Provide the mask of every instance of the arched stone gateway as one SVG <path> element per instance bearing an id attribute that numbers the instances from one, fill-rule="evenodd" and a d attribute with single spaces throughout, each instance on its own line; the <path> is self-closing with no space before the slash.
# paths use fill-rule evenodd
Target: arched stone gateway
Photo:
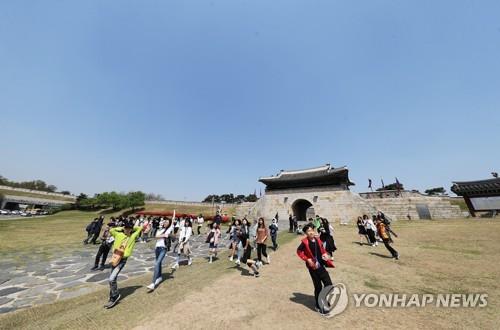
<path id="1" fill-rule="evenodd" d="M 260 178 L 260 182 L 266 185 L 266 193 L 259 201 L 254 209 L 256 214 L 260 214 L 265 218 L 271 218 L 278 214 L 281 219 L 286 218 L 290 215 L 295 215 L 298 221 L 306 221 L 317 214 L 332 220 L 339 219 L 344 217 L 344 213 L 349 212 L 353 204 L 353 196 L 348 187 L 354 184 L 348 178 L 348 169 L 344 167 L 335 168 L 328 164 L 319 167 L 300 170 L 282 171 L 275 176 Z M 355 211 L 352 216 L 361 212 Z"/>
<path id="2" fill-rule="evenodd" d="M 311 215 L 314 211 L 310 212 L 307 210 L 311 211 L 311 209 L 313 205 L 312 203 L 305 199 L 297 199 L 292 205 L 292 211 L 294 216 L 296 216 L 298 221 L 306 221 Z"/>
<path id="3" fill-rule="evenodd" d="M 393 220 L 402 219 L 407 219 L 409 214 L 414 219 L 423 218 L 417 208 L 425 204 L 432 218 L 458 218 L 463 217 L 459 207 L 451 204 L 447 197 L 432 197 L 408 191 L 398 191 L 396 196 L 387 196 L 392 192 L 385 192 L 383 196 L 380 192 L 374 192 L 357 194 L 350 191 L 349 187 L 353 185 L 348 176 L 349 172 L 347 167 L 334 168 L 330 164 L 309 169 L 281 171 L 276 175 L 262 178 L 258 180 L 266 186 L 265 193 L 254 205 L 242 209 L 241 216 L 247 216 L 251 219 L 261 217 L 272 219 L 277 213 L 280 219 L 286 219 L 291 215 L 296 215 L 298 220 L 306 220 L 316 214 L 326 218 L 333 222 L 345 223 L 356 221 L 358 216 L 375 214 L 378 210 L 382 211 Z M 280 224 L 287 225 L 287 221 L 279 221 Z"/>

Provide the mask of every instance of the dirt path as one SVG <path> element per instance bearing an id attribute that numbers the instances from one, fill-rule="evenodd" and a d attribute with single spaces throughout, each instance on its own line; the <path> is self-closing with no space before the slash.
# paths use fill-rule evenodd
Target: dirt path
<path id="1" fill-rule="evenodd" d="M 494 275 L 499 269 L 489 269 L 486 275 L 484 266 L 493 263 L 497 251 L 491 251 L 488 238 L 498 237 L 498 233 L 491 234 L 487 228 L 481 228 L 484 241 L 471 240 L 470 245 L 475 247 L 482 258 L 465 249 L 463 253 L 456 249 L 452 239 L 442 243 L 453 244 L 453 249 L 443 246 L 443 250 L 428 249 L 425 240 L 434 235 L 440 237 L 454 225 L 437 225 L 418 228 L 403 227 L 399 229 L 400 237 L 396 246 L 402 256 L 402 260 L 397 261 L 384 257 L 389 254 L 382 245 L 377 248 L 357 245 L 353 240 L 357 236 L 349 230 L 339 229 L 336 239 L 340 250 L 336 253 L 337 267 L 329 272 L 334 282 L 346 283 L 349 293 L 390 292 L 421 293 L 456 292 L 490 292 L 489 307 L 484 309 L 446 309 L 433 307 L 422 309 L 355 308 L 351 298 L 346 312 L 331 319 L 324 318 L 313 311 L 313 287 L 308 273 L 304 265 L 294 254 L 299 241 L 299 237 L 272 254 L 272 264 L 264 266 L 261 277 L 255 278 L 237 270 L 220 278 L 200 291 L 185 295 L 181 301 L 176 302 L 163 313 L 157 315 L 137 329 L 161 329 L 165 328 L 184 329 L 225 329 L 234 328 L 273 329 L 310 329 L 318 326 L 332 328 L 407 328 L 487 328 L 499 322 L 494 309 L 498 306 L 499 292 Z M 233 267 L 228 261 L 221 259 L 219 267 Z M 464 247 L 470 243 L 462 240 L 455 245 Z M 478 277 L 487 279 L 480 285 L 477 281 Z M 450 252 L 456 258 L 450 259 Z"/>
<path id="2" fill-rule="evenodd" d="M 222 277 L 209 286 L 204 287 L 202 291 L 191 294 L 175 304 L 169 310 L 167 320 L 163 324 L 161 316 L 139 328 L 140 329 L 156 329 L 165 328 L 167 324 L 169 328 L 183 328 L 204 329 L 252 327 L 259 330 L 264 324 L 278 328 L 297 327 L 297 322 L 303 322 L 304 318 L 316 317 L 316 313 L 311 310 L 314 305 L 311 295 L 312 287 L 308 273 L 300 260 L 293 257 L 296 247 L 297 240 L 287 244 L 271 256 L 273 264 L 264 266 L 260 278 L 253 278 L 246 270 L 240 271 L 235 268 L 234 273 L 229 274 Z M 194 312 L 186 313 L 187 309 Z M 231 266 L 227 261 L 227 266 Z"/>

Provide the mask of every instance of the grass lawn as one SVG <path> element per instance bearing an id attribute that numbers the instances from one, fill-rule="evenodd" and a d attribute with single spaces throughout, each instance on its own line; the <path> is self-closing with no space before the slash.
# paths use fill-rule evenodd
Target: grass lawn
<path id="1" fill-rule="evenodd" d="M 116 212 L 76 211 L 64 211 L 50 216 L 0 221 L 0 254 L 8 254 L 13 252 L 20 253 L 39 253 L 43 255 L 49 255 L 55 251 L 59 252 L 78 247 L 86 237 L 85 227 L 95 218 L 102 214 L 106 216 L 105 223 L 112 216 L 116 216 L 124 212 L 124 210 Z M 175 209 L 180 213 L 202 213 L 206 215 L 212 215 L 213 210 L 208 207 L 159 204 L 146 204 L 146 210 L 171 210 Z"/>

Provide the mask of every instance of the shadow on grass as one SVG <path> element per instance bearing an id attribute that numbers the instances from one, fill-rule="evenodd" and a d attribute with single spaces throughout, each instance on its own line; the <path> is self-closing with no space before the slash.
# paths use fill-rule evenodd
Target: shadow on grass
<path id="1" fill-rule="evenodd" d="M 300 304 L 308 308 L 313 311 L 315 311 L 315 298 L 314 296 L 300 293 L 294 292 L 292 297 L 289 300 L 295 303 Z"/>
<path id="2" fill-rule="evenodd" d="M 370 252 L 370 255 L 374 255 L 382 258 L 392 259 L 392 256 L 388 255 L 385 255 L 374 252 Z"/>
<path id="3" fill-rule="evenodd" d="M 370 243 L 365 243 L 357 241 L 354 241 L 351 243 L 356 244 L 361 246 L 365 245 L 368 246 L 372 246 L 371 245 Z"/>
<path id="4" fill-rule="evenodd" d="M 253 273 L 250 272 L 247 268 L 239 267 L 238 267 L 241 271 L 241 276 L 247 276 L 252 277 L 254 276 Z"/>
<path id="5" fill-rule="evenodd" d="M 130 286 L 123 288 L 119 290 L 123 300 L 127 297 L 132 294 L 138 289 L 142 287 L 143 286 L 134 285 L 136 286 Z"/>

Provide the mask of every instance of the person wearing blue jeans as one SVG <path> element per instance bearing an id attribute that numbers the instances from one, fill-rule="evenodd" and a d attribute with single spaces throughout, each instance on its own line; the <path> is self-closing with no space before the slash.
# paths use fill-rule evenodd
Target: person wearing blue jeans
<path id="1" fill-rule="evenodd" d="M 157 240 L 155 248 L 155 262 L 152 283 L 146 287 L 150 291 L 154 291 L 157 286 L 161 283 L 162 279 L 162 263 L 165 256 L 167 252 L 168 240 L 170 240 L 170 235 L 174 227 L 171 224 L 171 220 L 168 219 L 163 222 L 161 230 L 158 231 L 156 237 Z"/>
<path id="2" fill-rule="evenodd" d="M 113 297 L 116 300 L 118 300 L 120 296 L 119 293 L 117 283 L 117 279 L 119 274 L 125 265 L 128 259 L 124 258 L 123 258 L 117 266 L 112 268 L 111 274 L 109 278 L 110 290 L 110 300 L 110 302 Z"/>

